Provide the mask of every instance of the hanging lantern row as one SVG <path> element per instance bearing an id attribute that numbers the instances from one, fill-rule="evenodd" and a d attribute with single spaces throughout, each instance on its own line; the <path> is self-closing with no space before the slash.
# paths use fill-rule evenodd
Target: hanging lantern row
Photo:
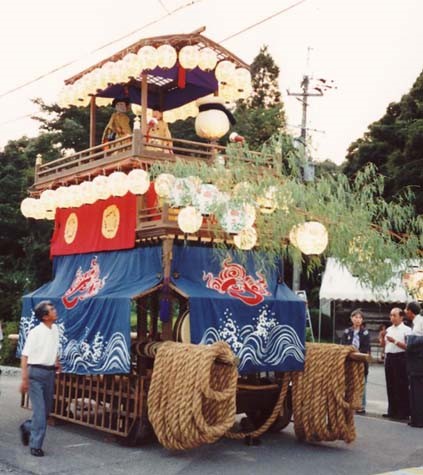
<path id="1" fill-rule="evenodd" d="M 125 173 L 117 171 L 108 176 L 99 175 L 91 181 L 85 181 L 77 185 L 72 185 L 68 187 L 62 186 L 54 190 L 49 189 L 42 192 L 39 199 L 31 198 L 25 198 L 21 204 L 21 211 L 24 216 L 28 218 L 54 220 L 56 208 L 76 208 L 86 204 L 92 204 L 99 200 L 105 200 L 112 196 L 123 196 L 130 192 L 137 195 L 141 195 L 147 192 L 150 185 L 150 179 L 149 175 L 146 171 L 138 169 L 134 169 L 127 176 Z"/>
<path id="2" fill-rule="evenodd" d="M 66 86 L 61 91 L 57 102 L 59 106 L 65 108 L 72 105 L 79 106 L 87 106 L 91 95 L 96 95 L 99 90 L 104 90 L 111 84 L 127 83 L 131 78 L 139 78 L 142 71 L 150 71 L 156 68 L 170 69 L 178 62 L 184 69 L 191 70 L 197 67 L 204 71 L 211 71 L 215 69 L 216 79 L 221 83 L 223 92 L 232 100 L 248 96 L 251 91 L 251 74 L 246 68 L 236 68 L 235 64 L 227 60 L 218 62 L 216 51 L 210 48 L 200 48 L 196 45 L 189 45 L 182 47 L 178 54 L 173 46 L 165 44 L 156 48 L 152 46 L 142 46 L 137 53 L 129 53 L 123 58 L 117 62 L 108 61 L 100 67 L 86 74 L 74 83 Z M 105 105 L 110 103 L 110 99 L 103 100 L 98 97 L 98 105 Z"/>
<path id="3" fill-rule="evenodd" d="M 172 207 L 182 207 L 178 215 L 178 225 L 183 233 L 195 233 L 202 227 L 203 215 L 213 214 L 216 209 L 220 209 L 219 224 L 226 233 L 234 234 L 234 244 L 242 250 L 252 249 L 257 244 L 257 233 L 253 226 L 256 220 L 256 207 L 246 202 L 233 201 L 229 193 L 221 192 L 215 185 L 202 183 L 198 177 L 177 178 L 170 174 L 164 173 L 157 177 L 154 184 L 156 194 L 163 200 L 169 202 Z M 25 198 L 21 204 L 21 212 L 25 217 L 37 219 L 55 219 L 56 208 L 73 208 L 107 199 L 112 196 L 123 196 L 130 192 L 136 195 L 146 194 L 150 186 L 150 176 L 145 170 L 135 169 L 128 174 L 118 171 L 108 176 L 99 175 L 91 181 L 85 181 L 78 185 L 62 186 L 54 190 L 49 189 L 42 192 L 39 199 Z M 328 234 L 326 228 L 319 222 L 311 221 L 293 226 L 289 234 L 290 243 L 306 255 L 320 255 L 326 249 L 328 242 Z M 256 200 L 256 206 L 263 214 L 268 214 L 277 208 L 276 187 L 270 187 L 265 190 L 264 195 Z M 232 197 L 242 196 L 252 187 L 247 183 L 239 183 L 233 188 Z"/>

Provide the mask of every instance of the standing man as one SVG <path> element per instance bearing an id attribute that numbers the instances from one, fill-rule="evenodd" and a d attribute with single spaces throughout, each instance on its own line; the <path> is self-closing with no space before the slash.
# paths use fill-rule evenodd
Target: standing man
<path id="1" fill-rule="evenodd" d="M 385 363 L 385 372 L 388 401 L 388 410 L 387 414 L 383 414 L 383 417 L 388 417 L 397 420 L 409 419 L 409 396 L 405 349 L 406 345 L 405 340 L 407 335 L 411 334 L 411 329 L 403 323 L 404 312 L 399 308 L 393 308 L 390 313 L 390 318 L 392 325 L 386 330 Z"/>
<path id="2" fill-rule="evenodd" d="M 44 455 L 42 448 L 47 426 L 47 419 L 52 406 L 54 390 L 55 370 L 60 371 L 60 364 L 58 360 L 59 340 L 58 328 L 55 323 L 57 319 L 57 312 L 50 301 L 42 301 L 34 308 L 35 316 L 40 320 L 40 324 L 31 330 L 28 335 L 22 352 L 21 361 L 22 374 L 21 393 L 29 392 L 33 413 L 32 420 L 27 420 L 20 426 L 21 438 L 23 445 L 30 445 L 30 451 L 31 455 L 39 457 Z"/>
<path id="3" fill-rule="evenodd" d="M 420 316 L 421 308 L 418 302 L 410 302 L 406 305 L 405 312 L 407 319 L 411 321 L 413 325 L 412 333 L 407 341 L 406 353 L 407 359 L 407 367 L 410 386 L 410 420 L 409 425 L 413 427 L 423 427 L 423 316 Z"/>
<path id="4" fill-rule="evenodd" d="M 357 309 L 352 312 L 350 318 L 353 325 L 345 330 L 341 340 L 341 344 L 354 346 L 360 353 L 370 354 L 370 336 L 368 330 L 364 326 L 364 316 L 361 309 Z M 359 414 L 365 414 L 366 402 L 366 385 L 369 366 L 367 361 L 365 364 L 365 380 L 362 401 L 362 407 L 356 411 Z"/>

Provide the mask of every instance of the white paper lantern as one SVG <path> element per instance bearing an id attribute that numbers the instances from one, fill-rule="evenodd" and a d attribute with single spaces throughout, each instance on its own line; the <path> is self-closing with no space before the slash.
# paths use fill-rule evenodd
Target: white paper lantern
<path id="1" fill-rule="evenodd" d="M 289 233 L 289 239 L 292 245 L 298 248 L 297 237 L 297 233 L 300 225 L 296 225 L 292 227 Z"/>
<path id="2" fill-rule="evenodd" d="M 228 117 L 223 111 L 215 109 L 212 109 L 200 112 L 196 118 L 195 123 L 195 128 L 196 134 L 200 137 L 210 140 L 215 140 L 220 138 L 228 132 L 230 127 L 230 123 Z"/>
<path id="3" fill-rule="evenodd" d="M 73 185 L 69 186 L 69 194 L 71 198 L 70 205 L 70 207 L 79 207 L 86 203 L 83 200 L 84 198 L 81 192 L 80 187 L 79 185 Z"/>
<path id="4" fill-rule="evenodd" d="M 189 206 L 182 209 L 181 210 L 178 215 L 178 225 L 184 233 L 195 233 L 200 229 L 202 224 L 203 218 L 201 214 L 194 206 Z"/>
<path id="5" fill-rule="evenodd" d="M 24 199 L 21 203 L 20 208 L 22 215 L 28 218 L 32 218 L 33 216 L 36 205 L 36 200 L 37 199 L 28 197 Z"/>
<path id="6" fill-rule="evenodd" d="M 215 211 L 218 201 L 220 192 L 216 186 L 211 184 L 200 184 L 199 192 L 195 195 L 193 199 L 193 203 L 200 212 L 202 214 L 209 214 Z"/>
<path id="7" fill-rule="evenodd" d="M 157 176 L 154 183 L 155 191 L 158 196 L 165 199 L 169 198 L 176 179 L 173 175 L 164 173 Z"/>
<path id="8" fill-rule="evenodd" d="M 40 196 L 40 200 L 44 207 L 48 210 L 55 210 L 57 206 L 57 195 L 55 191 L 50 189 L 47 189 L 42 192 Z"/>
<path id="9" fill-rule="evenodd" d="M 172 45 L 164 44 L 157 48 L 157 63 L 159 67 L 164 68 L 171 68 L 175 65 L 177 58 L 177 54 L 175 49 Z"/>
<path id="10" fill-rule="evenodd" d="M 150 178 L 148 173 L 144 170 L 138 169 L 133 169 L 128 175 L 127 182 L 128 180 L 128 190 L 132 193 L 138 195 L 142 195 L 148 191 L 150 184 Z"/>
<path id="11" fill-rule="evenodd" d="M 216 79 L 220 82 L 230 83 L 234 81 L 233 80 L 235 72 L 235 64 L 227 60 L 226 60 L 219 62 L 216 67 L 215 72 Z"/>
<path id="12" fill-rule="evenodd" d="M 142 70 L 151 70 L 157 68 L 158 58 L 158 54 L 156 48 L 149 46 L 144 46 L 139 50 L 137 54 L 139 58 L 140 62 L 140 66 Z"/>
<path id="13" fill-rule="evenodd" d="M 326 249 L 328 242 L 328 234 L 325 226 L 318 222 L 314 221 L 310 221 L 299 225 L 296 234 L 296 238 L 297 246 L 301 252 L 307 255 L 317 255 L 322 253 Z"/>
<path id="14" fill-rule="evenodd" d="M 68 187 L 61 186 L 56 190 L 57 200 L 57 207 L 60 208 L 67 208 L 71 207 L 72 197 L 71 195 Z"/>
<path id="15" fill-rule="evenodd" d="M 107 177 L 103 175 L 98 175 L 98 176 L 94 178 L 92 182 L 93 184 L 93 189 L 97 200 L 99 199 L 104 200 L 108 199 L 111 195 L 111 191 L 109 182 L 108 177 Z"/>
<path id="16" fill-rule="evenodd" d="M 245 89 L 250 89 L 251 87 L 251 75 L 248 69 L 244 68 L 237 68 L 234 73 L 233 82 L 235 88 L 241 91 Z"/>
<path id="17" fill-rule="evenodd" d="M 31 217 L 38 220 L 46 218 L 45 217 L 45 215 L 46 211 L 44 206 L 39 199 L 36 199 L 34 204 L 32 216 Z"/>
<path id="18" fill-rule="evenodd" d="M 43 218 L 49 220 L 53 220 L 55 219 L 56 209 L 52 209 L 50 210 L 46 210 L 45 209 Z"/>
<path id="19" fill-rule="evenodd" d="M 214 69 L 216 65 L 217 61 L 217 55 L 215 51 L 213 49 L 209 48 L 204 48 L 199 51 L 198 65 L 202 70 L 206 71 L 210 71 Z"/>
<path id="20" fill-rule="evenodd" d="M 250 250 L 256 245 L 257 241 L 257 233 L 254 227 L 250 227 L 241 231 L 241 232 L 234 236 L 234 242 L 237 247 L 242 250 Z"/>
<path id="21" fill-rule="evenodd" d="M 92 204 L 97 200 L 97 196 L 96 191 L 92 182 L 90 181 L 85 181 L 78 185 L 78 186 L 80 197 L 82 204 Z"/>
<path id="22" fill-rule="evenodd" d="M 112 196 L 125 196 L 128 191 L 128 178 L 126 174 L 122 172 L 117 171 L 112 173 L 109 177 L 109 183 Z"/>
<path id="23" fill-rule="evenodd" d="M 186 69 L 193 69 L 198 66 L 199 56 L 199 51 L 197 46 L 191 45 L 187 45 L 182 48 L 179 52 L 179 62 L 182 67 Z"/>

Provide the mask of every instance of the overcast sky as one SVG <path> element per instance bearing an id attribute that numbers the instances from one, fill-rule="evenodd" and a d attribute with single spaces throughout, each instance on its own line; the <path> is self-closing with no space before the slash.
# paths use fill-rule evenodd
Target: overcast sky
<path id="1" fill-rule="evenodd" d="M 301 105 L 295 98 L 286 96 L 286 89 L 298 92 L 302 77 L 306 72 L 317 78 L 333 80 L 338 89 L 329 91 L 322 97 L 310 99 L 309 123 L 313 156 L 318 160 L 330 159 L 338 163 L 343 161 L 348 145 L 363 134 L 369 124 L 382 116 L 388 104 L 408 92 L 423 67 L 423 0 L 308 0 L 278 16 L 223 43 L 225 47 L 250 64 L 262 45 L 266 44 L 280 69 L 280 84 L 288 117 L 293 133 L 298 134 L 301 121 Z M 0 32 L 0 61 L 2 65 L 0 95 L 67 63 L 71 64 L 35 83 L 0 98 L 0 146 L 25 134 L 33 137 L 37 132 L 37 124 L 26 116 L 37 111 L 29 100 L 39 96 L 48 102 L 56 100 L 64 79 L 143 37 L 175 33 L 188 33 L 202 26 L 207 26 L 205 35 L 217 42 L 293 4 L 299 0 L 135 0 L 112 1 L 108 0 L 75 0 L 68 2 L 61 0 L 14 0 L 1 3 L 2 25 Z M 147 28 L 142 27 L 150 22 L 156 22 Z M 115 43 L 96 51 L 109 42 Z M 311 48 L 307 63 L 307 49 Z M 176 12 L 171 11 L 190 4 Z M 127 38 L 113 42 L 123 36 Z"/>

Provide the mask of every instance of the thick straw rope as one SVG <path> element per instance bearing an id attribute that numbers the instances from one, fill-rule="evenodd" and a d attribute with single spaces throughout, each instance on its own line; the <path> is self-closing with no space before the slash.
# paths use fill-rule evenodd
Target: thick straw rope
<path id="1" fill-rule="evenodd" d="M 211 443 L 219 439 L 235 423 L 236 405 L 236 388 L 238 376 L 235 357 L 227 343 L 219 342 L 209 345 L 196 345 L 167 342 L 161 345 L 157 352 L 154 365 L 153 374 L 148 396 L 148 411 L 149 419 L 160 442 L 165 448 L 182 450 L 196 447 L 205 443 Z"/>
<path id="2" fill-rule="evenodd" d="M 353 347 L 327 344 L 307 344 L 305 371 L 301 372 L 284 373 L 280 394 L 271 415 L 261 427 L 250 433 L 235 433 L 229 431 L 235 420 L 235 404 L 237 373 L 235 366 L 235 359 L 227 344 L 219 342 L 209 346 L 184 344 L 168 342 L 161 344 L 156 356 L 148 400 L 149 419 L 160 442 L 169 449 L 184 449 L 193 448 L 205 443 L 212 443 L 224 435 L 232 439 L 255 438 L 267 431 L 281 413 L 290 382 L 292 383 L 294 426 L 296 435 L 300 440 L 321 441 L 343 440 L 348 443 L 355 439 L 354 410 L 359 408 L 364 385 L 364 364 L 347 359 L 348 353 L 356 351 Z M 217 364 L 217 359 L 228 364 Z"/>

